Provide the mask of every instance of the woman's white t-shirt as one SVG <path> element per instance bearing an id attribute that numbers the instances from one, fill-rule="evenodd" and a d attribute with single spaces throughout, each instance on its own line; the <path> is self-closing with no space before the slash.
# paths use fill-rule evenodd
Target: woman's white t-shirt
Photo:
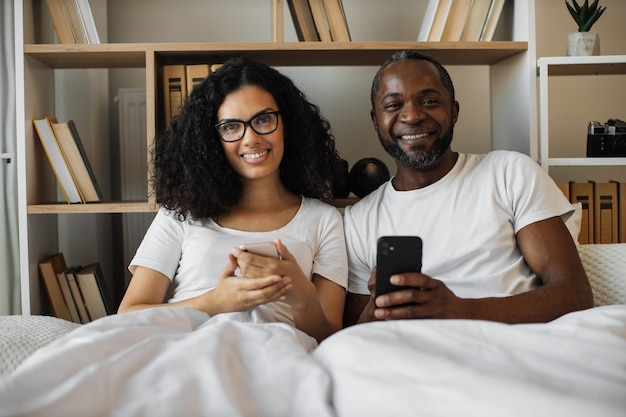
<path id="1" fill-rule="evenodd" d="M 305 275 L 311 279 L 313 274 L 317 274 L 345 288 L 347 284 L 347 259 L 341 214 L 335 207 L 316 199 L 302 198 L 301 206 L 289 223 L 277 230 L 266 232 L 248 232 L 222 227 L 212 220 L 197 221 L 189 218 L 185 221 L 179 221 L 175 214 L 165 209 L 160 209 L 145 236 L 129 266 L 131 273 L 139 266 L 150 268 L 167 276 L 172 281 L 168 301 L 173 302 L 197 296 L 215 287 L 221 271 L 227 264 L 227 256 L 233 248 L 245 244 L 272 241 L 278 237 L 295 258 Z M 278 320 L 293 323 L 290 306 L 283 302 L 271 303 Z"/>

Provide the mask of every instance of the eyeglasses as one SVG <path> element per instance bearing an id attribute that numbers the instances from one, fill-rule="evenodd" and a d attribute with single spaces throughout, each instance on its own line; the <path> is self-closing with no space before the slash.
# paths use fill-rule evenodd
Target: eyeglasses
<path id="1" fill-rule="evenodd" d="M 234 119 L 225 121 L 214 126 L 216 128 L 222 140 L 226 142 L 234 142 L 243 138 L 246 132 L 246 127 L 249 126 L 256 133 L 260 135 L 266 135 L 276 131 L 278 124 L 278 116 L 281 111 L 273 111 L 260 114 L 253 117 L 249 120 L 245 121 Z"/>

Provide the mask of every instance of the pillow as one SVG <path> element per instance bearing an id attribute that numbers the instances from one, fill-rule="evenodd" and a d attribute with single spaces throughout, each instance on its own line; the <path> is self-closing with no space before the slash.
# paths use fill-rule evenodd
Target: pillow
<path id="1" fill-rule="evenodd" d="M 11 315 L 8 316 L 0 316 L 0 377 L 4 377 L 10 373 L 24 360 L 38 349 L 50 343 L 81 325 L 55 317 L 34 315 L 33 316 Z"/>

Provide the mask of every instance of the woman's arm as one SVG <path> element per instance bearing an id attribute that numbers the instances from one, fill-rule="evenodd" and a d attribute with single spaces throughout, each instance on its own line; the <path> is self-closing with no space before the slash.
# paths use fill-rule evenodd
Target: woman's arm
<path id="1" fill-rule="evenodd" d="M 236 260 L 233 255 L 229 255 L 227 266 L 222 270 L 216 287 L 198 296 L 171 303 L 166 302 L 165 297 L 170 285 L 170 281 L 168 277 L 158 271 L 144 267 L 137 267 L 117 312 L 121 313 L 155 307 L 166 306 L 187 306 L 214 315 L 224 312 L 243 311 L 266 303 L 284 299 L 286 293 L 291 287 L 289 278 L 283 278 L 277 275 L 273 275 L 261 278 L 249 279 L 234 276 L 234 272 L 237 267 Z"/>

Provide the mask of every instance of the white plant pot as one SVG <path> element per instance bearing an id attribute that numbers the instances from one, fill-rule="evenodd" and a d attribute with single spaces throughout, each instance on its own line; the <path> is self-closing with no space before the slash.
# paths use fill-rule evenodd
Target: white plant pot
<path id="1" fill-rule="evenodd" d="M 593 56 L 600 55 L 600 42 L 598 33 L 594 32 L 574 32 L 568 34 L 566 56 Z"/>

